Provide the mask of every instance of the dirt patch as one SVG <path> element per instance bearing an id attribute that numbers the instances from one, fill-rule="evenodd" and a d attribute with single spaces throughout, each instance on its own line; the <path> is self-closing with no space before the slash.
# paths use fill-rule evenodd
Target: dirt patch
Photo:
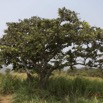
<path id="1" fill-rule="evenodd" d="M 11 103 L 12 101 L 12 95 L 8 95 L 4 96 L 0 96 L 0 103 Z"/>

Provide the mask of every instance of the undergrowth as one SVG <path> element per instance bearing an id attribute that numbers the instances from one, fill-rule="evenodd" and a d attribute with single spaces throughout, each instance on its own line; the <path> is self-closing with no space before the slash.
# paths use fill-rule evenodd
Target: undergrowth
<path id="1" fill-rule="evenodd" d="M 51 77 L 49 80 L 45 89 L 39 88 L 38 83 L 38 78 L 36 77 L 34 77 L 34 79 L 32 82 L 28 81 L 25 79 L 21 79 L 16 76 L 13 76 L 9 74 L 5 74 L 7 75 L 0 75 L 0 94 L 4 95 L 9 94 L 13 94 L 13 103 L 103 103 L 103 81 L 96 80 L 92 80 L 85 78 L 81 76 L 79 76 L 73 79 L 72 78 L 68 78 L 64 76 L 59 76 Z"/>

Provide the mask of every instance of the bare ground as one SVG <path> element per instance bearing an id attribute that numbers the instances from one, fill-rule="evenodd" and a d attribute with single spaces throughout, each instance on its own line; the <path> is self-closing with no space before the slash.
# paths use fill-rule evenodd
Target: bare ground
<path id="1" fill-rule="evenodd" d="M 11 103 L 12 101 L 12 95 L 1 96 L 0 94 L 0 103 Z"/>

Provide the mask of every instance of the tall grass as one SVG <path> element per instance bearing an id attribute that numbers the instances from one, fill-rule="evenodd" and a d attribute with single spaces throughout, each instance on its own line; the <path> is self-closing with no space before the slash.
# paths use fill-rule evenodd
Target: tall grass
<path id="1" fill-rule="evenodd" d="M 62 77 L 57 77 L 55 78 L 51 78 L 48 83 L 47 86 L 48 87 L 44 90 L 45 89 L 39 89 L 36 83 L 35 84 L 35 80 L 32 84 L 28 85 L 24 85 L 25 83 L 26 81 L 22 84 L 23 86 L 20 88 L 18 90 L 15 95 L 14 102 L 14 103 L 25 102 L 29 103 L 31 100 L 31 103 L 32 103 L 34 102 L 32 101 L 37 101 L 33 103 L 63 103 L 63 102 L 66 103 L 103 103 L 99 101 L 103 98 L 103 82 L 96 81 L 92 81 L 87 79 L 78 77 L 74 79 L 69 79 Z"/>
<path id="2" fill-rule="evenodd" d="M 2 75 L 1 73 L 0 78 L 1 78 L 0 81 L 0 94 L 9 94 L 13 93 L 19 88 L 21 84 L 21 80 L 16 77 L 9 75 L 11 74 Z"/>
<path id="3" fill-rule="evenodd" d="M 48 82 L 47 85 L 46 89 L 40 89 L 38 86 L 37 77 L 34 77 L 34 80 L 31 82 L 27 81 L 26 79 L 22 79 L 22 80 L 13 75 L 13 76 L 9 74 L 5 75 L 0 75 L 0 93 L 3 94 L 13 94 L 13 103 L 103 103 L 103 81 L 91 80 L 87 78 L 85 78 L 81 76 L 74 78 L 69 78 L 62 75 L 63 76 L 59 76 L 51 77 Z"/>

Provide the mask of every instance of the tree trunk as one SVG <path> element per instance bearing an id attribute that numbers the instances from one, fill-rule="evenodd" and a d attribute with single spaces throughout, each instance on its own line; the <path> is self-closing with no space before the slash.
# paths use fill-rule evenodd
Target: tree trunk
<path id="1" fill-rule="evenodd" d="M 41 72 L 39 76 L 39 86 L 42 88 L 46 88 L 46 85 L 52 72 L 54 69 L 52 69 L 48 70 L 45 74 L 45 72 Z"/>
<path id="2" fill-rule="evenodd" d="M 46 79 L 46 74 L 40 74 L 39 77 L 39 87 L 41 88 L 45 88 L 46 86 L 47 80 L 48 82 L 49 77 L 47 78 Z"/>
<path id="3" fill-rule="evenodd" d="M 29 81 L 33 81 L 33 77 L 31 73 L 30 72 L 26 72 L 27 76 L 27 80 Z"/>
<path id="4" fill-rule="evenodd" d="M 33 77 L 31 73 L 27 68 L 27 66 L 25 62 L 21 59 L 23 63 L 25 68 L 24 68 L 27 75 L 27 79 L 28 81 L 32 81 L 33 79 Z"/>

